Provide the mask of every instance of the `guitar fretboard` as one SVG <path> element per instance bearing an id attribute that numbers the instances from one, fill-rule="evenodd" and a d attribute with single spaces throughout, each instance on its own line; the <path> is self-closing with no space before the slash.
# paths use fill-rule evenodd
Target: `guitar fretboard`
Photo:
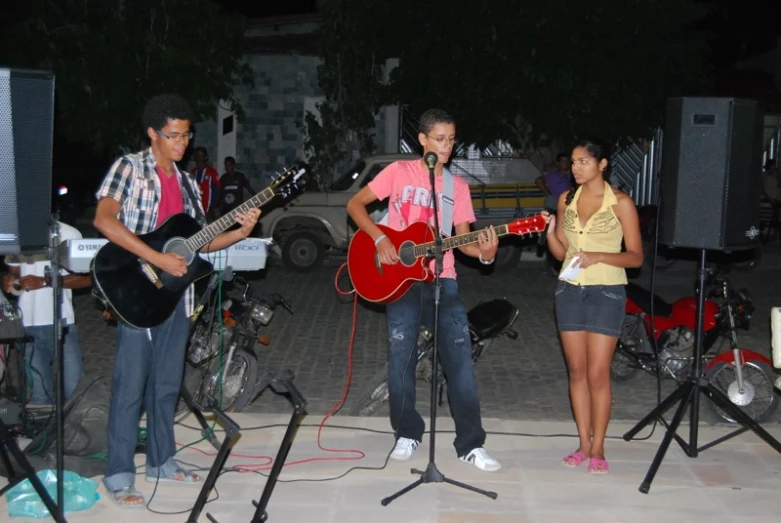
<path id="1" fill-rule="evenodd" d="M 478 231 L 474 231 L 460 235 L 443 238 L 442 245 L 443 252 L 459 247 L 478 242 L 479 236 L 482 230 Z M 400 253 L 408 254 L 411 251 L 416 258 L 419 257 L 429 256 L 433 253 L 435 245 L 434 241 L 412 246 L 405 246 L 400 249 Z M 509 226 L 505 223 L 504 225 L 496 226 L 494 228 L 498 237 L 510 234 Z M 533 232 L 529 232 L 528 234 L 533 234 Z"/>
<path id="2" fill-rule="evenodd" d="M 270 187 L 265 189 L 240 205 L 236 208 L 205 227 L 200 231 L 185 241 L 188 248 L 193 252 L 197 251 L 231 226 L 236 222 L 236 215 L 239 213 L 245 213 L 254 208 L 260 207 L 273 198 L 275 195 L 274 189 Z"/>

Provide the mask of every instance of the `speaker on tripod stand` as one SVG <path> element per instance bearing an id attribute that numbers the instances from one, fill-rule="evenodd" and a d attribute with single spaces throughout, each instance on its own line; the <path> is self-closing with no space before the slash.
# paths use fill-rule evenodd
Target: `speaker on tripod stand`
<path id="1" fill-rule="evenodd" d="M 718 388 L 711 384 L 705 376 L 702 362 L 703 346 L 703 314 L 706 290 L 708 251 L 725 252 L 755 248 L 759 242 L 759 214 L 764 116 L 761 106 L 755 101 L 729 98 L 672 98 L 667 101 L 663 146 L 661 188 L 659 208 L 659 243 L 671 246 L 698 249 L 696 328 L 691 376 L 624 436 L 625 441 L 631 440 L 649 423 L 660 419 L 667 427 L 667 432 L 639 490 L 648 494 L 651 483 L 674 437 L 688 457 L 697 457 L 700 452 L 750 429 L 780 454 L 781 444 L 736 405 Z M 702 447 L 698 447 L 699 401 L 700 392 L 740 424 L 741 428 Z M 685 441 L 676 432 L 685 414 L 686 406 L 690 408 L 689 441 Z M 670 423 L 665 422 L 661 416 L 678 401 L 678 406 Z"/>
<path id="2" fill-rule="evenodd" d="M 54 76 L 51 72 L 0 68 L 0 254 L 32 254 L 49 253 L 53 275 L 52 288 L 54 295 L 52 316 L 54 320 L 55 362 L 57 445 L 57 504 L 53 500 L 18 446 L 15 438 L 0 419 L 0 459 L 8 475 L 8 484 L 0 490 L 0 496 L 25 479 L 29 480 L 54 520 L 59 523 L 64 522 L 63 468 L 62 366 L 60 303 L 61 289 L 57 248 L 58 242 L 58 227 L 51 215 L 51 198 L 54 98 Z"/>

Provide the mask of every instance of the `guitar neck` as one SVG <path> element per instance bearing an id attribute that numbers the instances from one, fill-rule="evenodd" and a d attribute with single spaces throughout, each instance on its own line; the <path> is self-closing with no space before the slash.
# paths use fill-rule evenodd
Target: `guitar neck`
<path id="1" fill-rule="evenodd" d="M 442 251 L 448 251 L 463 246 L 478 242 L 478 238 L 481 231 L 473 231 L 465 234 L 444 238 L 442 242 Z M 428 242 L 423 244 L 415 245 L 413 249 L 415 257 L 430 256 L 435 246 L 435 242 Z M 496 226 L 494 228 L 498 237 L 510 234 L 509 228 L 507 224 Z"/>
<path id="2" fill-rule="evenodd" d="M 236 217 L 238 213 L 245 213 L 252 209 L 260 207 L 276 196 L 273 188 L 270 187 L 265 189 L 240 205 L 236 208 L 205 227 L 200 231 L 185 241 L 192 252 L 198 251 L 202 247 L 212 241 L 213 239 L 226 230 L 236 222 Z"/>

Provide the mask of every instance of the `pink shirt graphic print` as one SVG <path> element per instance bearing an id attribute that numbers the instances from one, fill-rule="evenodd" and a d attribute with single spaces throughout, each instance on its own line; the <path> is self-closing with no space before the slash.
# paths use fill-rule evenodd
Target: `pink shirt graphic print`
<path id="1" fill-rule="evenodd" d="M 388 199 L 388 226 L 396 230 L 401 230 L 416 222 L 425 222 L 434 228 L 433 209 L 428 171 L 419 160 L 394 162 L 384 169 L 369 183 L 369 187 L 379 200 Z M 473 223 L 475 219 L 468 183 L 457 176 L 454 176 L 454 200 L 452 216 L 453 225 L 461 223 Z M 442 277 L 455 279 L 456 275 L 453 251 L 447 251 L 444 256 Z M 439 198 L 438 203 L 440 225 L 442 220 L 442 201 L 443 181 L 442 176 L 436 176 L 435 181 L 435 189 Z M 429 265 L 429 270 L 434 271 L 433 259 Z"/>

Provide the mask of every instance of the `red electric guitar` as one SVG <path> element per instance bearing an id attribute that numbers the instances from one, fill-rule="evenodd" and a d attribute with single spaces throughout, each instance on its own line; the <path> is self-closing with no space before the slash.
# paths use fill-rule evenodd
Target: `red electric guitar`
<path id="1" fill-rule="evenodd" d="M 356 292 L 367 301 L 381 303 L 390 303 L 403 296 L 415 281 L 432 282 L 435 276 L 427 267 L 427 262 L 432 255 L 434 244 L 434 230 L 424 222 L 417 222 L 400 231 L 378 224 L 378 226 L 396 248 L 400 261 L 392 265 L 380 264 L 374 241 L 365 231 L 359 230 L 352 239 L 348 251 L 348 271 Z M 509 234 L 524 236 L 544 231 L 546 224 L 545 219 L 540 215 L 518 220 L 494 228 L 499 237 Z M 473 231 L 465 234 L 444 238 L 442 244 L 443 252 L 477 242 L 480 231 Z"/>

